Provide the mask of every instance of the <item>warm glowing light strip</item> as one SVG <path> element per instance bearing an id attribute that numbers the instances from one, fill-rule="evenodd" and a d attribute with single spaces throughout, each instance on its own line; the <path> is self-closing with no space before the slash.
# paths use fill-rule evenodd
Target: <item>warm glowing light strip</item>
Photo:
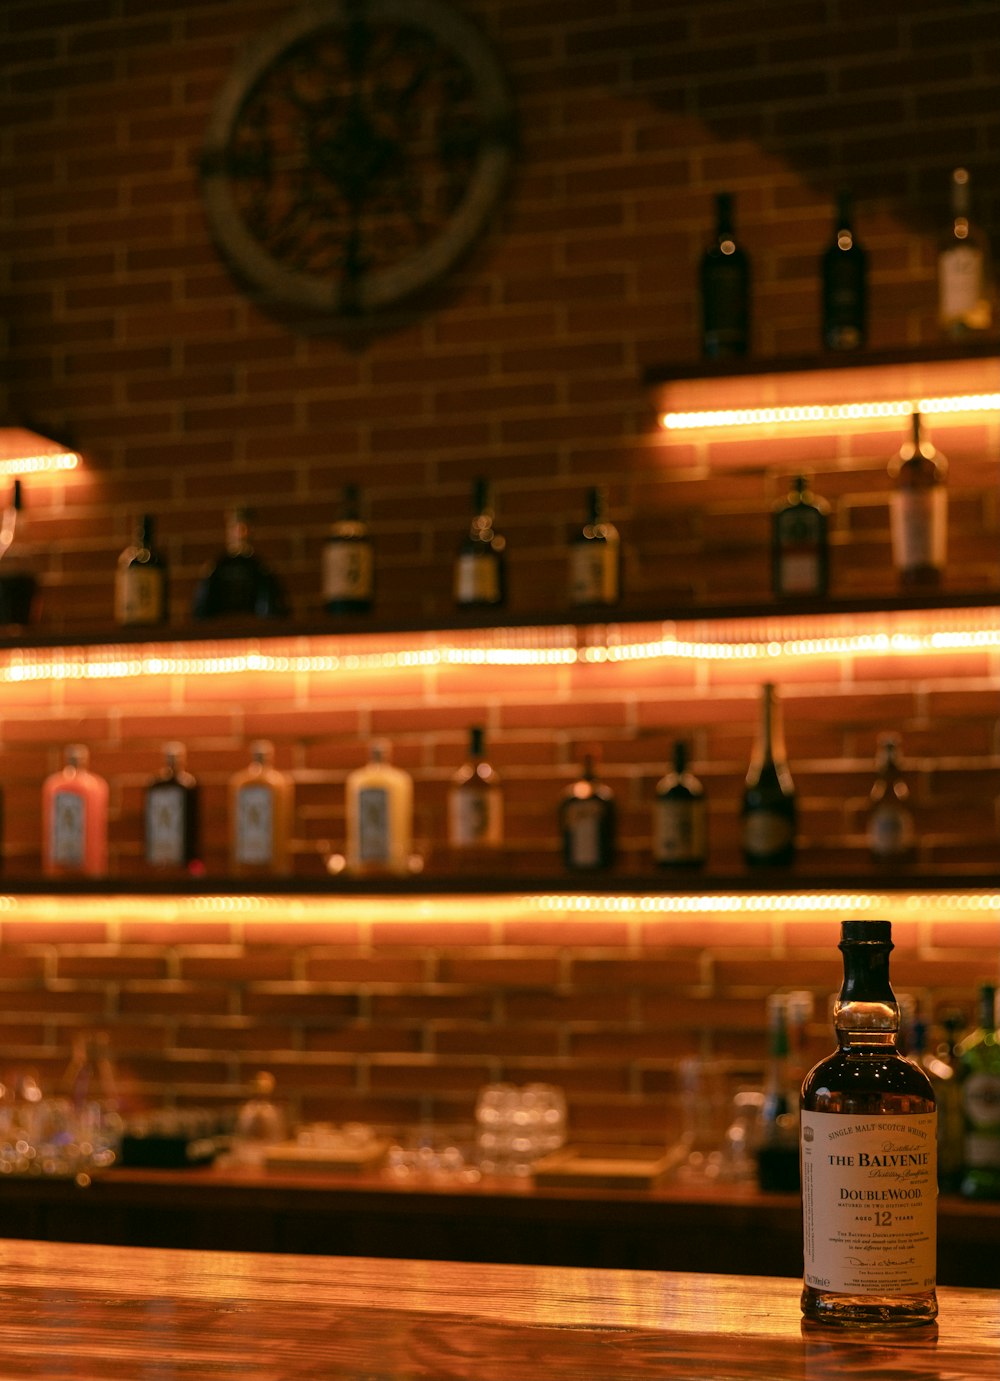
<path id="1" fill-rule="evenodd" d="M 50 453 L 21 456 L 0 460 L 0 475 L 20 476 L 45 472 L 73 471 L 78 465 L 81 457 L 75 452 L 54 452 Z"/>
<path id="2" fill-rule="evenodd" d="M 957 414 L 1000 409 L 1000 392 L 979 394 L 834 404 L 815 404 L 687 411 L 670 411 L 660 414 L 660 424 L 667 430 L 683 430 L 768 425 L 778 426 L 894 419 L 911 415 L 915 411 L 924 414 Z"/>
<path id="3" fill-rule="evenodd" d="M 1000 893 L 971 889 L 967 892 L 946 893 L 817 892 L 741 894 L 645 895 L 546 894 L 533 899 L 539 912 L 581 915 L 593 914 L 644 915 L 767 914 L 877 913 L 881 916 L 920 918 L 958 912 L 1000 913 Z"/>

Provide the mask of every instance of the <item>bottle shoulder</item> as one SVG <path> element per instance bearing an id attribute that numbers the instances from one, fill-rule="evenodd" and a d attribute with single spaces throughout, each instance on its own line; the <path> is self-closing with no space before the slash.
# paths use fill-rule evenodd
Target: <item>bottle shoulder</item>
<path id="1" fill-rule="evenodd" d="M 897 1050 L 881 1045 L 859 1046 L 839 1049 L 817 1063 L 804 1078 L 802 1089 L 803 1107 L 816 1111 L 831 1111 L 844 1113 L 876 1111 L 879 1102 L 903 1099 L 927 1104 L 926 1110 L 933 1110 L 935 1099 L 933 1086 L 925 1071 Z"/>

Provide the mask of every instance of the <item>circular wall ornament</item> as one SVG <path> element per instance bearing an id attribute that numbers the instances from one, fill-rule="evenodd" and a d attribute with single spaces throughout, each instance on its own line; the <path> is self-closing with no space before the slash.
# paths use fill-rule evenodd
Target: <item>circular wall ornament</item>
<path id="1" fill-rule="evenodd" d="M 200 167 L 207 217 L 219 248 L 256 298 L 269 305 L 310 309 L 333 317 L 355 318 L 383 311 L 445 276 L 481 233 L 501 195 L 513 152 L 513 113 L 507 85 L 496 57 L 476 26 L 442 0 L 313 0 L 254 41 L 235 66 L 219 94 L 211 116 Z"/>

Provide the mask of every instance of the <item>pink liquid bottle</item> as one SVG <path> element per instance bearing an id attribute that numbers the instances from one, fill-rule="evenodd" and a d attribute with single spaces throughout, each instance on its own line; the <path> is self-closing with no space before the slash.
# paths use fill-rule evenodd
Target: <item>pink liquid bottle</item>
<path id="1" fill-rule="evenodd" d="M 107 874 L 107 835 L 108 785 L 105 779 L 89 770 L 89 751 L 84 745 L 74 744 L 66 747 L 64 767 L 44 780 L 42 792 L 43 822 L 43 870 L 47 876 L 101 876 Z"/>

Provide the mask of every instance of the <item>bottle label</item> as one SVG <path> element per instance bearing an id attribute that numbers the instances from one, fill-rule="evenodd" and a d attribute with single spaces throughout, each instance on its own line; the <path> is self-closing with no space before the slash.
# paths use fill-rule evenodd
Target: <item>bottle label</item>
<path id="1" fill-rule="evenodd" d="M 567 812 L 566 821 L 566 856 L 570 866 L 581 868 L 597 868 L 602 865 L 601 828 L 604 805 L 595 800 L 574 801 Z"/>
<path id="2" fill-rule="evenodd" d="M 574 544 L 570 549 L 569 566 L 569 596 L 572 603 L 579 605 L 616 603 L 619 597 L 618 580 L 618 549 L 615 543 L 588 540 Z"/>
<path id="3" fill-rule="evenodd" d="M 653 855 L 656 862 L 667 864 L 701 863 L 705 856 L 707 839 L 705 800 L 663 797 L 656 800 L 654 811 Z"/>
<path id="4" fill-rule="evenodd" d="M 240 789 L 237 796 L 235 844 L 235 860 L 238 864 L 270 866 L 274 858 L 274 804 L 272 789 L 265 785 L 247 785 Z"/>
<path id="5" fill-rule="evenodd" d="M 185 794 L 182 786 L 166 784 L 148 792 L 146 799 L 146 859 L 149 864 L 161 866 L 179 866 L 184 863 L 185 847 Z"/>
<path id="6" fill-rule="evenodd" d="M 968 1076 L 962 1087 L 962 1101 L 966 1124 L 965 1147 L 965 1164 L 970 1168 L 1000 1170 L 1000 1076 L 982 1070 Z"/>
<path id="7" fill-rule="evenodd" d="M 907 1116 L 833 1114 L 802 1111 L 801 1118 L 801 1148 L 805 1282 L 813 1288 L 840 1293 L 903 1295 L 935 1287 L 937 1170 L 936 1163 L 936 1113 Z"/>
<path id="8" fill-rule="evenodd" d="M 478 555 L 462 552 L 456 560 L 454 571 L 454 599 L 457 604 L 499 603 L 501 598 L 500 567 L 499 558 L 491 551 Z"/>
<path id="9" fill-rule="evenodd" d="M 327 540 L 322 552 L 322 593 L 324 601 L 367 601 L 371 599 L 373 590 L 373 554 L 371 544 L 365 541 L 345 541 L 332 538 Z"/>
<path id="10" fill-rule="evenodd" d="M 947 538 L 947 491 L 943 485 L 934 485 L 930 487 L 898 490 L 893 493 L 890 514 L 891 537 L 896 567 L 902 571 L 928 567 L 941 570 L 945 566 Z"/>
<path id="11" fill-rule="evenodd" d="M 799 549 L 790 546 L 781 551 L 779 559 L 779 593 L 787 595 L 795 594 L 810 595 L 822 593 L 822 574 L 820 556 L 815 549 L 806 547 Z"/>
<path id="12" fill-rule="evenodd" d="M 164 600 L 164 580 L 162 570 L 156 567 L 138 564 L 119 571 L 115 584 L 115 619 L 120 625 L 158 623 L 165 617 Z"/>
<path id="13" fill-rule="evenodd" d="M 53 796 L 51 822 L 51 860 L 57 867 L 78 868 L 83 867 L 85 854 L 86 816 L 86 801 L 80 793 L 68 791 L 57 791 Z"/>
<path id="14" fill-rule="evenodd" d="M 895 802 L 885 800 L 873 812 L 869 820 L 868 837 L 870 851 L 876 858 L 888 858 L 906 853 L 913 847 L 915 835 L 912 812 Z"/>
<path id="15" fill-rule="evenodd" d="M 746 853 L 752 857 L 765 857 L 782 852 L 794 843 L 794 824 L 786 815 L 766 810 L 753 810 L 744 817 L 743 828 L 743 846 Z"/>
<path id="16" fill-rule="evenodd" d="M 941 320 L 946 323 L 960 323 L 972 329 L 987 329 L 991 323 L 991 310 L 984 284 L 984 268 L 982 251 L 974 245 L 958 244 L 942 252 L 939 261 L 939 306 Z"/>
<path id="17" fill-rule="evenodd" d="M 469 785 L 451 792 L 448 802 L 449 834 L 450 842 L 454 847 L 464 847 L 499 844 L 502 839 L 502 799 L 499 791 Z"/>
<path id="18" fill-rule="evenodd" d="M 389 865 L 391 854 L 390 802 L 389 792 L 382 787 L 365 787 L 358 792 L 358 834 L 359 862 L 376 865 Z"/>

